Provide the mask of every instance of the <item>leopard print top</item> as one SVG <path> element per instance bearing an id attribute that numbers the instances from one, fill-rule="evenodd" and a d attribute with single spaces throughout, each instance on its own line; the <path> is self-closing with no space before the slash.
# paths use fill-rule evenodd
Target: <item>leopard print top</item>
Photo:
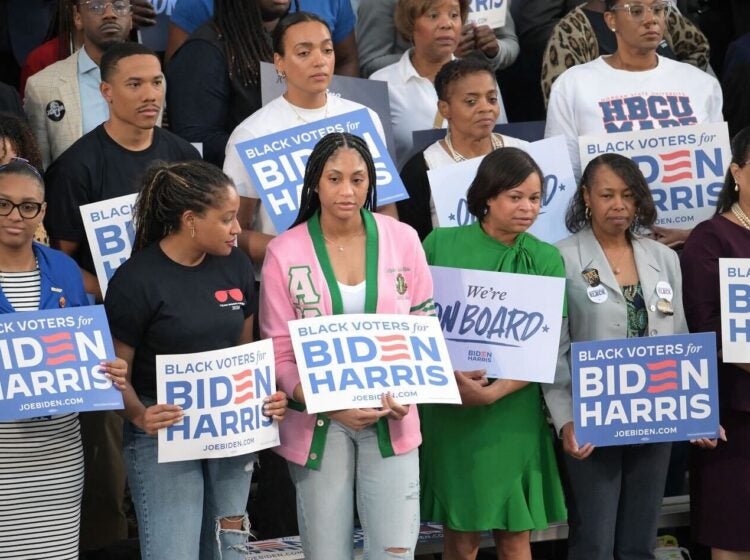
<path id="1" fill-rule="evenodd" d="M 576 7 L 560 20 L 553 30 L 545 51 L 542 64 L 541 83 L 545 105 L 547 107 L 552 84 L 565 70 L 573 66 L 595 60 L 600 55 L 595 33 L 586 15 L 581 7 Z M 687 19 L 674 9 L 669 11 L 666 29 L 665 38 L 679 61 L 684 62 L 705 70 L 709 62 L 709 44 L 704 34 Z"/>

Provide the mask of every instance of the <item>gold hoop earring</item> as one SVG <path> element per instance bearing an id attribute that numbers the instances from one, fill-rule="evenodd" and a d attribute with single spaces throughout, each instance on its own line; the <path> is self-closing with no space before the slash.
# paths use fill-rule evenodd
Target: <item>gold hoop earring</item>
<path id="1" fill-rule="evenodd" d="M 190 227 L 191 234 L 191 238 L 195 238 L 195 227 L 196 226 L 192 225 Z"/>

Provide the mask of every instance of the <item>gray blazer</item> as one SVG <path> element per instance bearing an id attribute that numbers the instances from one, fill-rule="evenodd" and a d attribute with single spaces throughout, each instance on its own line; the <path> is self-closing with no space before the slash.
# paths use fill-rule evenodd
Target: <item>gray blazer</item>
<path id="1" fill-rule="evenodd" d="M 570 358 L 570 342 L 609 339 L 622 339 L 627 337 L 627 308 L 618 283 L 601 247 L 589 227 L 557 244 L 564 261 L 566 272 L 566 291 L 568 318 L 564 323 L 555 381 L 552 385 L 542 385 L 546 402 L 558 432 L 568 422 L 573 421 Z M 688 332 L 682 301 L 682 280 L 678 256 L 673 250 L 653 240 L 636 236 L 633 241 L 634 256 L 648 316 L 648 336 L 670 335 Z M 586 291 L 589 285 L 582 272 L 587 269 L 595 269 L 599 272 L 601 287 L 606 290 L 607 300 L 600 303 L 593 302 Z M 668 315 L 659 311 L 656 306 L 660 298 L 656 292 L 657 282 L 666 282 L 671 286 L 673 293 L 672 303 L 674 314 Z"/>

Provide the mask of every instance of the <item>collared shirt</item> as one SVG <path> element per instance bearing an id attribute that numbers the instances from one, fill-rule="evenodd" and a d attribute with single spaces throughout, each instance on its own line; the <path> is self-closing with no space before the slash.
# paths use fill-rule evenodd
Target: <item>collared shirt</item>
<path id="1" fill-rule="evenodd" d="M 373 73 L 369 79 L 386 81 L 388 85 L 391 118 L 396 149 L 397 167 L 400 169 L 412 154 L 413 141 L 412 132 L 439 127 L 445 127 L 447 124 L 438 113 L 437 108 L 438 99 L 434 84 L 428 79 L 419 75 L 411 60 L 412 48 L 404 53 L 399 61 Z M 501 97 L 499 97 L 501 110 L 497 123 L 507 122 Z"/>
<path id="2" fill-rule="evenodd" d="M 78 62 L 78 76 L 82 122 L 82 133 L 86 134 L 107 120 L 109 116 L 109 108 L 99 89 L 101 81 L 99 66 L 87 55 L 85 47 L 79 49 Z"/>

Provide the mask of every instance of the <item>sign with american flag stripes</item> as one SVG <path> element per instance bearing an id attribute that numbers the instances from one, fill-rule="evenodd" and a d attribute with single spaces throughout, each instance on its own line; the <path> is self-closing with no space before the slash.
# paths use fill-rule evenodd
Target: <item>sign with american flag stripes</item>
<path id="1" fill-rule="evenodd" d="M 381 408 L 383 394 L 388 393 L 400 404 L 427 403 L 460 404 L 460 398 L 445 341 L 436 317 L 428 316 L 369 314 L 348 314 L 296 320 L 288 323 L 308 413 L 355 408 Z"/>

